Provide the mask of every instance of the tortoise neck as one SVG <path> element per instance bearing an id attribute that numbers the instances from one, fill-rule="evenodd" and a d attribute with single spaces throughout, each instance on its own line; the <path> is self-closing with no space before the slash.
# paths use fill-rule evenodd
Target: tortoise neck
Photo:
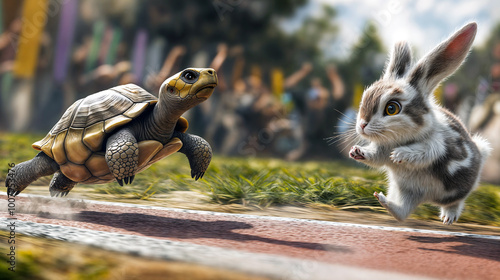
<path id="1" fill-rule="evenodd" d="M 144 139 L 151 139 L 156 140 L 164 144 L 169 141 L 173 133 L 178 119 L 184 112 L 171 106 L 168 100 L 164 100 L 160 97 L 152 112 L 149 116 L 147 123 L 144 128 L 147 132 Z"/>

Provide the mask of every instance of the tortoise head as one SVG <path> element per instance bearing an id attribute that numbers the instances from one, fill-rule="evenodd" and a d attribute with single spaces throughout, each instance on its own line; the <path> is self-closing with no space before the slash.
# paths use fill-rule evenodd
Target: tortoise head
<path id="1" fill-rule="evenodd" d="M 172 105 L 177 104 L 178 108 L 187 110 L 204 101 L 210 97 L 218 83 L 217 75 L 214 69 L 210 68 L 187 68 L 164 81 L 160 88 L 160 98 L 164 98 Z"/>

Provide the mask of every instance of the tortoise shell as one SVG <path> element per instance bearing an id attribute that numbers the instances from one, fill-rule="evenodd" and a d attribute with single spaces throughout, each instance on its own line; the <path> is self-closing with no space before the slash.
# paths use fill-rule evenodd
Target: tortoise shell
<path id="1" fill-rule="evenodd" d="M 61 118 L 44 138 L 34 143 L 32 147 L 43 152 L 56 161 L 64 175 L 75 182 L 88 183 L 103 183 L 115 180 L 109 169 L 105 159 L 105 139 L 118 128 L 123 126 L 139 116 L 148 108 L 152 108 L 158 102 L 156 97 L 140 87 L 132 84 L 116 87 L 93 94 L 77 101 L 68 108 Z M 146 140 L 138 143 L 139 151 L 139 161 L 137 173 L 147 168 L 155 162 L 179 150 L 182 146 L 182 142 L 177 138 L 172 138 L 166 145 L 154 140 Z M 185 132 L 189 126 L 186 119 L 182 117 L 177 122 L 175 130 Z"/>

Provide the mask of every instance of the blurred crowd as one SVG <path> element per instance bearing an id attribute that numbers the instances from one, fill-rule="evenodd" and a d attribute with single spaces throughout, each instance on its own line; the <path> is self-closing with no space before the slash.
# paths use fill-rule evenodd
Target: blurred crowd
<path id="1" fill-rule="evenodd" d="M 11 1 L 7 0 L 0 7 L 0 130 L 47 132 L 73 102 L 90 94 L 118 85 L 130 83 L 138 84 L 156 96 L 164 79 L 187 67 L 212 67 L 218 72 L 219 84 L 211 98 L 188 112 L 185 117 L 190 121 L 190 132 L 206 138 L 218 154 L 240 156 L 275 156 L 290 160 L 310 158 L 341 158 L 341 151 L 345 148 L 335 135 L 342 135 L 354 121 L 356 107 L 360 100 L 364 85 L 379 77 L 378 71 L 369 82 L 348 83 L 334 64 L 321 65 L 305 56 L 301 59 L 303 65 L 291 70 L 288 65 L 263 65 L 255 62 L 249 54 L 249 45 L 217 39 L 217 31 L 207 26 L 197 26 L 195 14 L 189 8 L 178 12 L 163 1 L 143 1 L 131 0 L 109 1 L 87 0 L 77 1 L 39 0 Z M 499 151 L 498 143 L 500 127 L 500 42 L 492 50 L 492 65 L 490 73 L 481 80 L 477 94 L 460 95 L 460 84 L 450 80 L 440 91 L 444 105 L 459 114 L 471 127 L 472 131 L 484 133 Z M 500 156 L 497 152 L 492 158 L 499 164 L 491 169 L 496 173 L 500 168 Z M 213 40 L 197 39 L 197 32 L 211 35 Z M 185 24 L 190 24 L 191 34 L 184 34 Z M 39 10 L 41 3 L 46 3 L 45 10 Z M 189 42 L 182 36 L 191 36 Z M 197 14 L 205 12 L 198 8 Z M 32 21 L 26 20 L 31 15 Z"/>
<path id="2" fill-rule="evenodd" d="M 219 85 L 210 99 L 188 112 L 185 117 L 190 121 L 190 132 L 204 137 L 210 142 L 217 153 L 238 156 L 272 155 L 294 160 L 306 157 L 336 155 L 335 149 L 329 148 L 325 139 L 333 135 L 338 113 L 334 110 L 343 111 L 344 84 L 333 64 L 324 69 L 327 80 L 313 76 L 313 63 L 307 62 L 286 77 L 282 68 L 266 69 L 251 61 L 245 56 L 245 46 L 238 44 L 231 46 L 225 43 L 206 43 L 200 41 L 198 46 L 178 44 L 156 31 L 162 24 L 165 6 L 153 0 L 142 4 L 136 1 L 110 1 L 114 7 L 106 7 L 110 12 L 107 17 L 96 17 L 96 8 L 103 7 L 96 0 L 79 1 L 66 1 L 64 5 L 58 6 L 57 17 L 50 17 L 50 10 L 43 13 L 47 17 L 45 26 L 31 31 L 39 41 L 27 40 L 23 27 L 26 8 L 18 3 L 5 7 L 14 11 L 0 36 L 0 77 L 2 114 L 0 124 L 2 130 L 47 132 L 73 102 L 90 94 L 121 84 L 136 83 L 156 96 L 162 81 L 186 67 L 213 67 L 218 73 Z M 35 56 L 20 58 L 19 54 L 28 43 L 30 48 L 39 48 L 39 53 Z M 134 8 L 141 8 L 135 17 L 126 15 Z M 36 1 L 25 1 L 26 5 L 38 6 Z M 30 71 L 26 65 L 34 65 L 34 69 Z"/>
<path id="3" fill-rule="evenodd" d="M 500 185 L 500 94 L 500 41 L 496 41 L 493 45 L 491 52 L 491 65 L 488 77 L 481 77 L 480 80 L 475 100 L 469 103 L 474 104 L 471 111 L 468 115 L 463 113 L 462 116 L 464 116 L 468 122 L 471 132 L 478 133 L 484 137 L 490 142 L 492 149 L 492 153 L 485 164 L 482 176 L 482 180 Z M 462 108 L 462 112 L 467 110 Z"/>
<path id="4" fill-rule="evenodd" d="M 286 77 L 278 71 L 272 72 L 272 79 L 274 83 L 274 90 L 266 84 L 257 72 L 246 77 L 234 80 L 230 83 L 226 83 L 224 73 L 221 78 L 220 94 L 209 102 L 200 106 L 200 110 L 205 113 L 200 116 L 206 122 L 206 130 L 200 130 L 200 134 L 205 135 L 208 139 L 212 139 L 215 146 L 223 154 L 245 155 L 270 154 L 284 157 L 290 160 L 296 160 L 304 157 L 323 155 L 328 148 L 325 139 L 333 134 L 335 128 L 331 118 L 336 113 L 333 109 L 338 108 L 344 95 L 344 84 L 334 66 L 329 66 L 326 70 L 329 83 L 326 87 L 320 78 L 311 77 L 312 64 L 305 62 L 300 69 Z M 214 62 L 225 55 L 219 52 Z M 306 79 L 306 87 L 298 86 Z M 213 63 L 212 67 L 219 69 L 220 65 Z M 221 48 L 222 53 L 226 52 L 224 44 Z M 228 69 L 235 69 L 228 64 Z M 275 87 L 281 87 L 277 92 Z"/>

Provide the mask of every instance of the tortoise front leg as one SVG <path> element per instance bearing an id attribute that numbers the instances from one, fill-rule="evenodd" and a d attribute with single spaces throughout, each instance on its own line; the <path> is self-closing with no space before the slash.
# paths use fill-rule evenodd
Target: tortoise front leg
<path id="1" fill-rule="evenodd" d="M 115 177 L 118 183 L 122 186 L 124 181 L 125 184 L 132 183 L 135 174 L 137 170 L 139 155 L 139 150 L 137 141 L 133 134 L 128 127 L 119 130 L 108 138 L 106 145 L 106 161 L 111 172 Z"/>
<path id="2" fill-rule="evenodd" d="M 211 161 L 212 155 L 212 150 L 208 142 L 204 139 L 198 136 L 180 132 L 176 131 L 173 136 L 178 138 L 182 141 L 183 145 L 179 151 L 180 152 L 186 155 L 189 161 L 191 169 L 191 176 L 196 180 L 202 178 L 208 167 Z"/>
<path id="3" fill-rule="evenodd" d="M 7 194 L 10 196 L 15 196 L 25 189 L 31 183 L 41 177 L 50 175 L 59 170 L 59 166 L 53 159 L 48 156 L 43 152 L 40 152 L 32 159 L 18 164 L 9 171 L 6 178 L 5 184 L 7 188 Z"/>

